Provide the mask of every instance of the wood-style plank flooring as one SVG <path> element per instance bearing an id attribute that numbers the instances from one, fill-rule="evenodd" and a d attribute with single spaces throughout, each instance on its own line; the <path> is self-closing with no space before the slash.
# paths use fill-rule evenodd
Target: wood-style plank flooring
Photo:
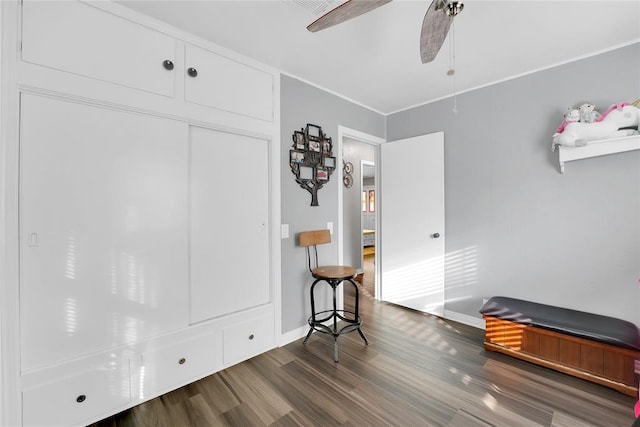
<path id="1" fill-rule="evenodd" d="M 603 387 L 499 354 L 487 352 L 483 349 L 483 331 L 460 324 L 376 301 L 364 293 L 360 303 L 364 330 L 371 344 L 366 347 L 357 332 L 340 337 L 340 363 L 333 362 L 333 342 L 331 337 L 315 333 L 304 346 L 301 339 L 281 348 L 273 350 L 95 424 L 95 427 L 120 426 L 515 426 L 632 426 L 634 399 Z"/>

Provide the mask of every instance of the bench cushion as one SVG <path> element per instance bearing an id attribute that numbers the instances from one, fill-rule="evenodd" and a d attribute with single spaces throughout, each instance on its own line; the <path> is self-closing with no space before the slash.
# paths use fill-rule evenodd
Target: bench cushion
<path id="1" fill-rule="evenodd" d="M 600 315 L 506 297 L 499 296 L 490 298 L 480 309 L 481 314 L 554 331 L 629 349 L 640 350 L 640 337 L 637 326 L 627 321 L 606 316 Z"/>

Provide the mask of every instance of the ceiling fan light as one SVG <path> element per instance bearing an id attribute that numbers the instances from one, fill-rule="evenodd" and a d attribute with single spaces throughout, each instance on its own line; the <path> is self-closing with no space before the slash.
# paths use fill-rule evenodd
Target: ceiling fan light
<path id="1" fill-rule="evenodd" d="M 446 5 L 445 12 L 447 16 L 454 17 L 458 15 L 464 8 L 464 4 L 462 2 L 456 1 L 451 1 Z"/>

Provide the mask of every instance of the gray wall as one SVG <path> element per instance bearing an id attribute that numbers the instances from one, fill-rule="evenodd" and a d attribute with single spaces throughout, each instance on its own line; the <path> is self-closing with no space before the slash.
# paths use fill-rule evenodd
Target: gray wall
<path id="1" fill-rule="evenodd" d="M 640 43 L 631 46 L 460 95 L 457 100 L 459 113 L 452 113 L 453 100 L 448 99 L 390 115 L 387 122 L 387 141 L 439 131 L 445 131 L 446 287 L 446 309 L 475 317 L 482 299 L 494 295 L 510 296 L 622 318 L 640 324 L 640 150 L 567 163 L 565 176 L 559 173 L 557 153 L 550 152 L 551 137 L 568 106 L 590 101 L 602 111 L 611 104 L 640 98 Z"/>
<path id="2" fill-rule="evenodd" d="M 349 161 L 353 164 L 354 170 L 352 175 L 353 179 L 353 185 L 350 189 L 343 188 L 343 211 L 344 221 L 343 236 L 344 240 L 343 245 L 343 264 L 352 266 L 357 269 L 362 269 L 361 246 L 362 229 L 361 218 L 362 214 L 361 209 L 361 180 L 362 182 L 361 160 L 365 160 L 374 162 L 376 149 L 373 145 L 350 139 L 345 138 L 343 149 L 344 160 Z"/>
<path id="3" fill-rule="evenodd" d="M 308 123 L 320 125 L 324 131 L 336 144 L 340 125 L 383 138 L 385 134 L 385 117 L 379 114 L 285 75 L 281 78 L 281 154 L 282 167 L 281 183 L 282 223 L 290 225 L 290 238 L 281 240 L 282 256 L 282 333 L 290 332 L 306 325 L 306 320 L 310 311 L 308 292 L 311 281 L 307 267 L 304 249 L 297 246 L 297 234 L 301 231 L 326 228 L 327 222 L 333 222 L 336 230 L 338 223 L 338 185 L 342 185 L 341 164 L 331 176 L 329 182 L 318 192 L 319 206 L 310 207 L 311 198 L 310 194 L 298 186 L 289 167 L 289 150 L 292 144 L 291 134 Z M 319 251 L 320 258 L 325 264 L 338 263 L 338 248 L 334 238 L 331 244 L 322 246 Z"/>

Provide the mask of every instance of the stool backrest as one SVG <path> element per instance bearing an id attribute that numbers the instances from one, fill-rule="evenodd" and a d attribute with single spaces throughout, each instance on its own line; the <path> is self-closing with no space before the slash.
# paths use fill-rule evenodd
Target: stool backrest
<path id="1" fill-rule="evenodd" d="M 299 242 L 299 246 L 307 247 L 316 245 L 320 244 L 331 243 L 330 231 L 327 229 L 324 230 L 319 230 L 300 232 L 298 235 Z"/>
<path id="2" fill-rule="evenodd" d="M 299 246 L 307 248 L 306 249 L 307 258 L 309 271 L 312 271 L 312 259 L 311 248 L 313 251 L 313 258 L 315 262 L 313 268 L 318 268 L 318 262 L 317 245 L 329 243 L 331 242 L 330 232 L 327 228 L 323 230 L 319 230 L 307 231 L 298 233 L 298 242 Z"/>

